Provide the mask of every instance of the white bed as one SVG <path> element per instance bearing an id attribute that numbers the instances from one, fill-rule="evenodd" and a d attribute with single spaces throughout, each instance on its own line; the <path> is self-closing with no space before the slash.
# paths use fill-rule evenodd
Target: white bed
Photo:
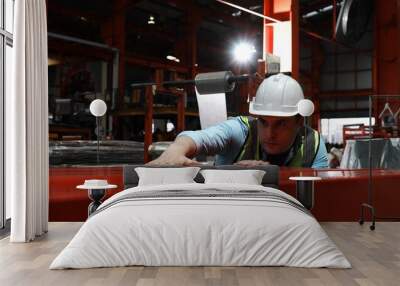
<path id="1" fill-rule="evenodd" d="M 350 263 L 327 235 L 315 219 L 297 200 L 277 189 L 262 186 L 230 184 L 203 184 L 193 183 L 152 186 L 140 186 L 128 189 L 115 195 L 103 203 L 95 214 L 86 221 L 72 240 L 51 264 L 50 269 L 107 267 L 135 265 L 156 266 L 277 266 L 351 268 Z M 200 196 L 191 196 L 194 192 Z"/>

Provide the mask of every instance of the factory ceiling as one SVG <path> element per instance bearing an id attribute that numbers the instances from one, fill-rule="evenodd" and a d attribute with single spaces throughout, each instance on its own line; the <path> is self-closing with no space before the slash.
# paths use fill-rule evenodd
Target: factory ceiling
<path id="1" fill-rule="evenodd" d="M 194 21 L 198 21 L 196 31 L 199 65 L 206 66 L 223 65 L 230 59 L 229 51 L 233 43 L 244 38 L 252 40 L 257 50 L 261 52 L 262 38 L 262 22 L 260 18 L 243 13 L 238 13 L 237 9 L 226 6 L 215 1 L 201 0 L 191 1 L 177 0 L 155 1 L 148 0 L 140 1 L 125 1 L 124 9 L 126 14 L 125 26 L 127 52 L 137 55 L 143 55 L 155 58 L 164 59 L 167 54 L 176 52 L 178 42 L 187 41 L 188 30 Z M 102 32 L 106 23 L 116 17 L 113 1 L 103 0 L 74 1 L 62 0 L 48 0 L 48 28 L 49 32 L 71 36 L 97 42 L 104 43 Z M 262 13 L 262 1 L 235 1 L 235 3 Z M 154 20 L 154 24 L 148 24 Z"/>
<path id="2" fill-rule="evenodd" d="M 196 26 L 197 65 L 212 68 L 226 68 L 231 58 L 230 51 L 235 43 L 242 40 L 252 41 L 258 53 L 256 57 L 261 57 L 262 43 L 262 20 L 257 17 L 217 2 L 213 0 L 195 0 L 191 1 L 181 0 L 116 0 L 112 1 L 104 0 L 71 1 L 66 0 L 48 0 L 48 31 L 101 43 L 105 43 L 104 34 L 104 26 L 111 21 L 116 21 L 120 11 L 115 11 L 115 2 L 122 2 L 125 15 L 125 41 L 127 52 L 137 56 L 144 56 L 162 60 L 169 54 L 180 53 L 184 58 L 181 64 L 185 64 L 184 50 L 191 44 L 185 42 L 193 40 L 188 37 L 191 27 Z M 331 0 L 300 0 L 300 14 L 303 15 L 330 5 Z M 231 2 L 259 13 L 263 12 L 263 0 L 231 0 Z M 302 24 L 312 26 L 321 17 L 301 18 Z"/>

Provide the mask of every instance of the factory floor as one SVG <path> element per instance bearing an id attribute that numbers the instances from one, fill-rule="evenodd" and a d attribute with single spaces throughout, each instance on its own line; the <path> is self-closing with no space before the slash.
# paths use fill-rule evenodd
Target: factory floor
<path id="1" fill-rule="evenodd" d="M 0 285 L 6 286 L 11 285 L 55 285 L 59 286 L 66 285 L 166 285 L 170 286 L 187 285 L 311 285 L 399 285 L 400 261 L 400 222 L 378 222 L 375 231 L 370 231 L 367 223 L 362 226 L 354 222 L 326 222 L 321 224 L 331 238 L 343 252 L 352 264 L 353 269 L 314 269 L 279 267 L 131 267 L 109 268 L 78 270 L 48 270 L 50 263 L 69 241 L 83 224 L 79 222 L 55 222 L 49 224 L 49 233 L 31 243 L 23 244 L 10 244 L 8 238 L 0 239 Z"/>

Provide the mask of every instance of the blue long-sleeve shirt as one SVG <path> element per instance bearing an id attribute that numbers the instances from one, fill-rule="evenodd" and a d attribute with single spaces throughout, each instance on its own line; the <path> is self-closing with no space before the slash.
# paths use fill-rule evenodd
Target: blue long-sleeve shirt
<path id="1" fill-rule="evenodd" d="M 198 154 L 216 155 L 216 165 L 223 165 L 232 164 L 240 151 L 246 139 L 248 131 L 248 126 L 241 121 L 237 116 L 221 123 L 202 130 L 194 131 L 186 131 L 182 132 L 177 136 L 188 136 L 195 142 Z M 327 151 L 321 135 L 318 151 L 312 164 L 311 168 L 327 168 L 328 166 Z"/>

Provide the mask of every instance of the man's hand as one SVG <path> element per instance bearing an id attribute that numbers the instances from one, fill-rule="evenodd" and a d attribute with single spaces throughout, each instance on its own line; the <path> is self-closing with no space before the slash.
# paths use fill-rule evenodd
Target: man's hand
<path id="1" fill-rule="evenodd" d="M 160 156 L 160 157 L 146 164 L 148 166 L 194 166 L 199 165 L 201 164 L 197 161 L 190 159 L 183 155 L 179 154 L 171 154 L 173 153 L 167 150 Z"/>
<path id="2" fill-rule="evenodd" d="M 179 166 L 191 166 L 202 165 L 199 162 L 191 159 L 187 156 L 194 156 L 196 153 L 196 146 L 193 140 L 188 137 L 183 136 L 177 138 L 174 143 L 169 146 L 161 155 L 160 157 L 146 164 L 146 165 L 151 166 L 159 166 L 163 165 L 172 166 L 170 165 Z"/>
<path id="3" fill-rule="evenodd" d="M 243 160 L 236 162 L 234 165 L 242 166 L 247 167 L 262 166 L 269 165 L 269 162 L 260 160 Z"/>

